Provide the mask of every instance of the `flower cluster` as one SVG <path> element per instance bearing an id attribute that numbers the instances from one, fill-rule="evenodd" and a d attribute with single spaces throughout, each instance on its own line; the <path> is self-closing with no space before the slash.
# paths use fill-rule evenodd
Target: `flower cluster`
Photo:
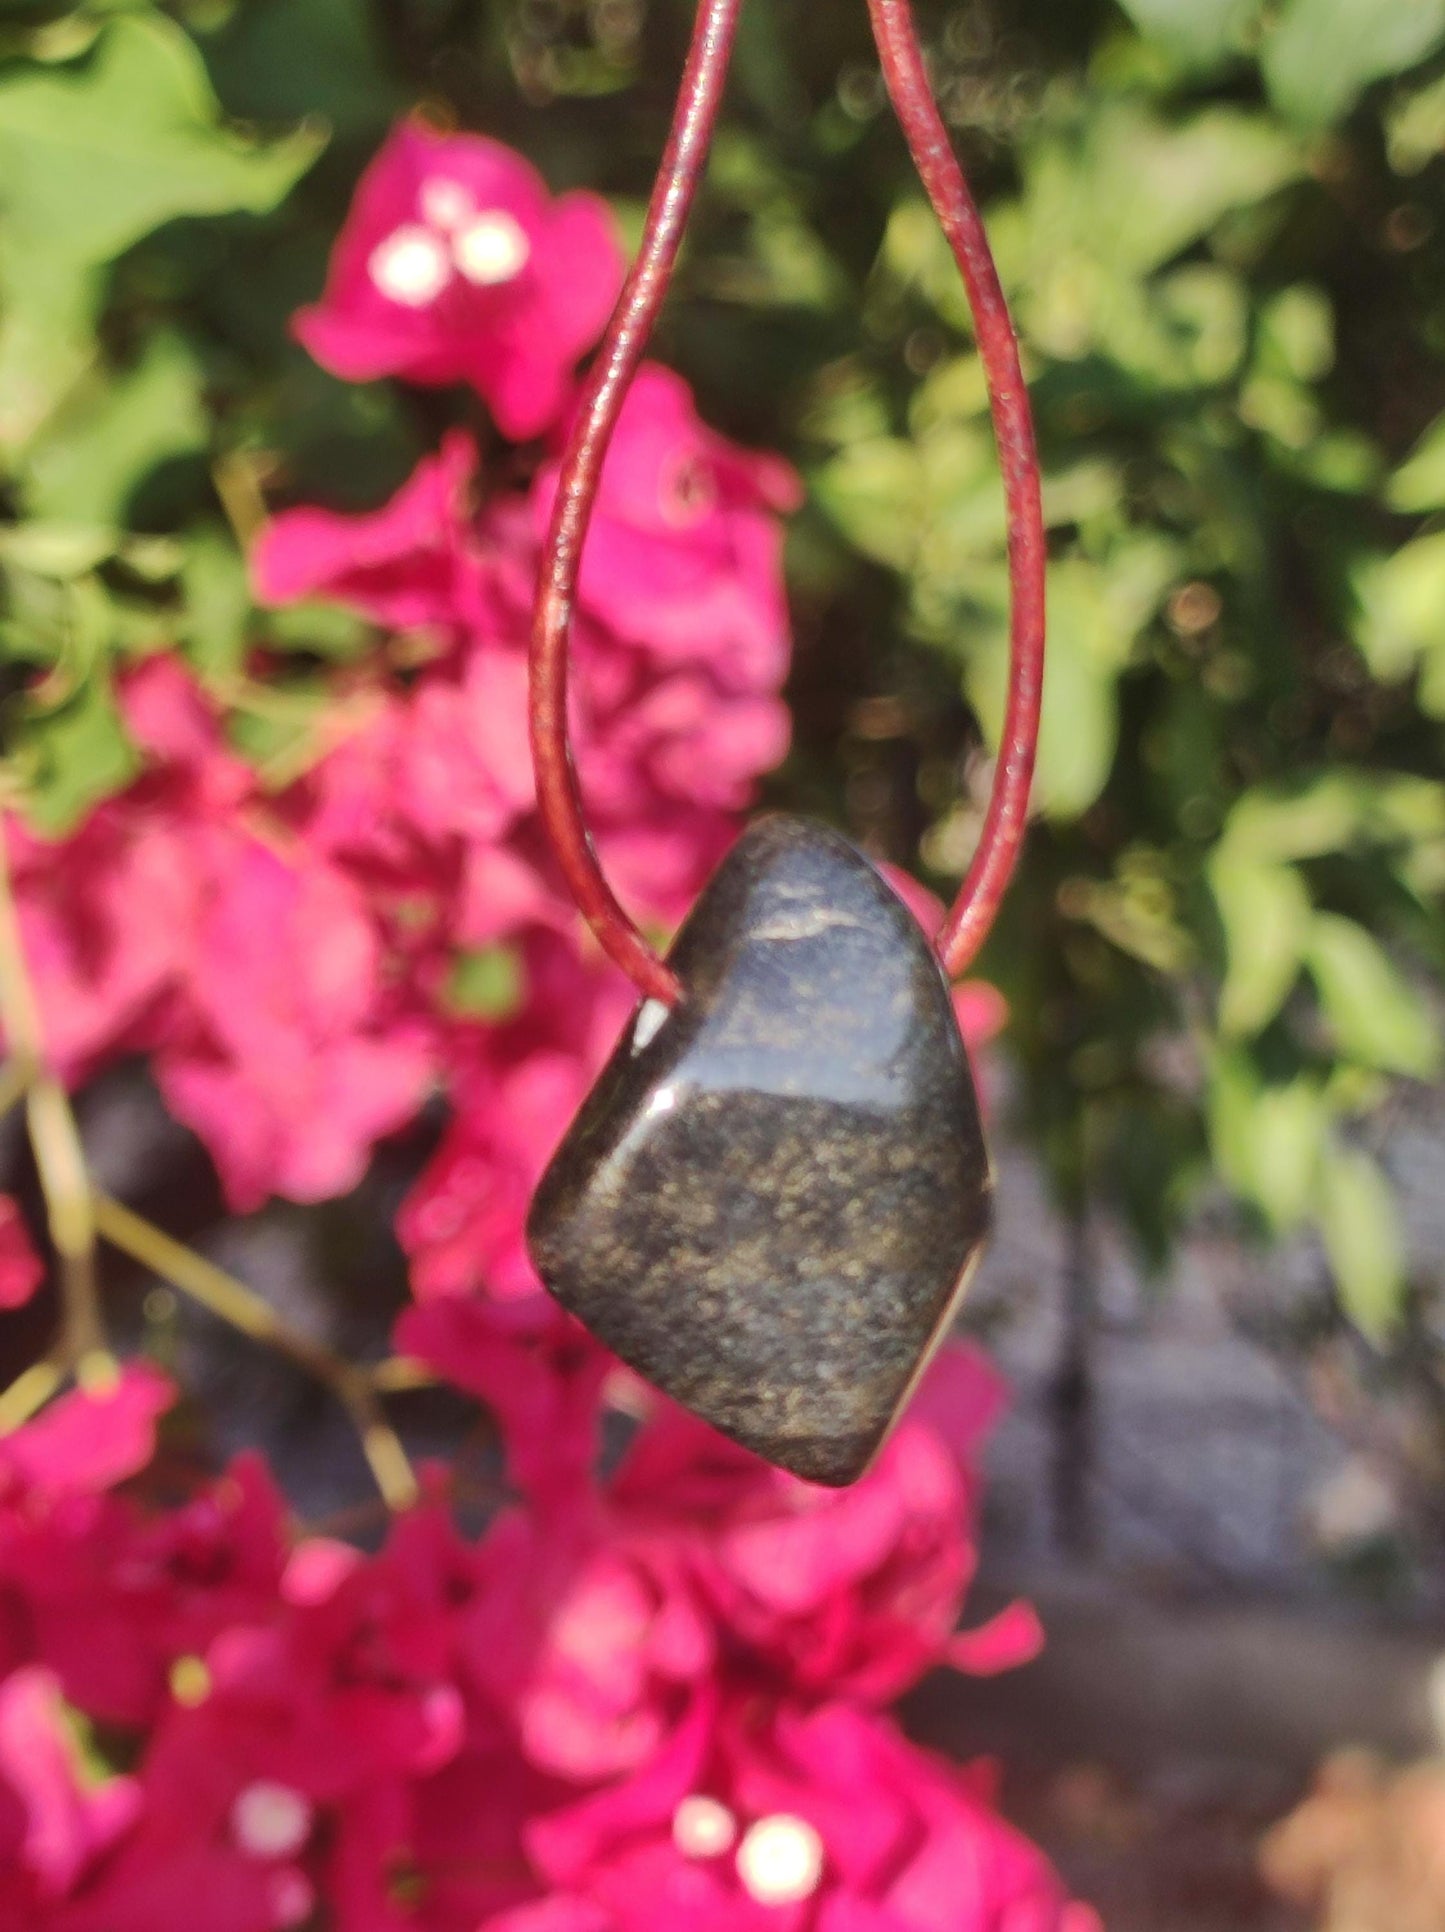
<path id="1" fill-rule="evenodd" d="M 955 1631 L 972 1574 L 976 1451 L 1000 1397 L 976 1354 L 946 1348 L 873 1471 L 845 1494 L 816 1489 L 766 1467 L 642 1390 L 539 1291 L 520 1233 L 534 1181 L 625 1017 L 628 999 L 583 933 L 556 876 L 535 808 L 525 717 L 528 606 L 581 356 L 598 336 L 623 270 L 606 207 L 586 194 L 553 199 L 525 161 L 491 141 L 404 124 L 363 177 L 322 297 L 295 322 L 309 352 L 342 377 L 472 386 L 515 451 L 493 479 L 468 433 L 452 431 L 387 505 L 360 517 L 302 505 L 276 514 L 250 559 L 263 607 L 327 598 L 378 627 L 374 658 L 337 681 L 305 769 L 278 787 L 233 750 L 223 705 L 168 655 L 128 674 L 121 701 L 144 771 L 58 846 L 12 819 L 6 829 L 21 936 L 51 1061 L 72 1085 L 121 1052 L 147 1053 L 164 1100 L 209 1148 L 232 1206 L 333 1197 L 358 1182 L 376 1144 L 443 1089 L 452 1124 L 398 1217 L 415 1290 L 396 1347 L 493 1411 L 512 1497 L 476 1538 L 458 1529 L 440 1469 L 376 1554 L 296 1529 L 262 1461 L 247 1457 L 179 1503 L 145 1478 L 177 1390 L 150 1364 L 98 1369 L 0 1443 L 0 1932 L 173 1932 L 204 1910 L 212 1932 L 327 1926 L 360 1932 L 1084 1932 L 1096 1922 L 994 1809 L 988 1775 L 925 1755 L 900 1734 L 886 1708 L 931 1667 L 996 1670 L 1032 1654 L 1039 1632 L 1023 1605 L 964 1637 Z M 708 430 L 676 374 L 647 366 L 629 396 L 605 470 L 579 590 L 574 677 L 577 760 L 603 864 L 658 929 L 674 923 L 736 830 L 737 813 L 787 744 L 781 514 L 798 498 L 792 471 Z M 0 1196 L 0 1306 L 27 1302 L 42 1274 L 15 1202 Z M 966 988 L 958 1011 L 976 1037 L 998 1022 L 997 996 Z M 606 1412 L 634 1425 L 620 1461 L 598 1455 Z"/>
<path id="2" fill-rule="evenodd" d="M 1043 1858 L 996 1815 L 987 1770 L 954 1766 L 908 1744 L 882 1707 L 933 1665 L 997 1670 L 1032 1654 L 1038 1631 L 1023 1605 L 960 1638 L 954 1629 L 971 1573 L 972 1454 L 1000 1399 L 994 1376 L 972 1352 L 947 1350 L 872 1473 L 841 1495 L 771 1471 L 670 1407 L 654 1408 L 610 1477 L 595 1474 L 586 1426 L 560 1429 L 550 1469 L 526 1462 L 539 1416 L 514 1410 L 506 1430 L 522 1492 L 476 1542 L 461 1536 L 439 1496 L 402 1515 L 376 1556 L 321 1536 L 296 1536 L 263 1465 L 247 1458 L 181 1507 L 161 1512 L 119 1486 L 146 1466 L 173 1390 L 155 1370 L 132 1365 L 110 1389 L 74 1392 L 6 1440 L 0 1470 L 0 1927 L 43 1932 L 166 1932 L 189 1923 L 199 1897 L 219 1932 L 269 1932 L 321 1922 L 364 1932 L 658 1932 L 677 1926 L 771 1932 L 1090 1932 L 1094 1916 L 1069 1902 Z M 124 1776 L 97 1763 L 100 1734 L 133 1739 Z M 598 1380 L 580 1358 L 568 1366 L 595 1398 Z"/>

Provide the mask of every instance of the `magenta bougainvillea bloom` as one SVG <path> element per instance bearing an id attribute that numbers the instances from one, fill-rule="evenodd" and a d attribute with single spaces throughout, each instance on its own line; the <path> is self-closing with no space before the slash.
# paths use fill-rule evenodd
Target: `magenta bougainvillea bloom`
<path id="1" fill-rule="evenodd" d="M 108 1724 L 136 1728 L 152 1726 L 169 1700 L 169 1677 L 177 1658 L 202 1656 L 222 1630 L 269 1617 L 276 1604 L 291 1538 L 285 1504 L 258 1456 L 243 1456 L 220 1480 L 172 1511 L 152 1515 L 131 1497 L 104 1490 L 46 1498 L 41 1508 L 33 1492 L 27 1497 L 23 1530 L 13 1516 L 0 1533 L 0 1593 L 12 1628 L 29 1633 L 23 1651 L 54 1671 L 69 1702 Z"/>
<path id="2" fill-rule="evenodd" d="M 0 1309 L 16 1309 L 29 1301 L 44 1278 L 44 1266 L 35 1250 L 18 1203 L 11 1195 L 0 1193 Z"/>
<path id="3" fill-rule="evenodd" d="M 522 1238 L 530 1191 L 634 1003 L 579 922 L 543 838 L 527 746 L 526 634 L 576 360 L 598 336 L 622 268 L 608 215 L 589 195 L 550 198 L 527 162 L 491 141 L 406 123 L 387 142 L 359 186 L 322 301 L 296 319 L 301 339 L 338 374 L 474 384 L 506 437 L 545 439 L 481 466 L 471 435 L 454 429 L 388 503 L 360 516 L 307 505 L 281 510 L 256 541 L 251 580 L 263 606 L 332 600 L 377 626 L 376 648 L 328 674 L 301 753 L 278 774 L 238 755 L 223 703 L 172 655 L 147 656 L 117 678 L 139 776 L 61 840 L 6 822 L 19 923 L 52 1063 L 73 1083 L 124 1053 L 145 1053 L 164 1101 L 205 1143 L 233 1208 L 341 1194 L 363 1176 L 375 1145 L 441 1092 L 451 1116 L 396 1219 L 413 1289 L 394 1347 L 491 1414 L 507 1488 L 461 1518 L 447 1470 L 422 1471 L 420 1499 L 367 1548 L 299 1529 L 258 1457 L 174 1491 L 187 1462 L 146 1481 L 178 1389 L 156 1366 L 87 1364 L 86 1380 L 0 1441 L 0 1932 L 190 1932 L 283 1932 L 326 1923 L 351 1932 L 1096 1932 L 1096 1922 L 997 1812 L 988 1775 L 918 1752 L 884 1709 L 930 1669 L 997 1670 L 1033 1654 L 1040 1631 L 1025 1605 L 959 1633 L 976 1564 L 979 1450 L 1004 1391 L 976 1350 L 945 1347 L 875 1467 L 845 1493 L 782 1476 L 648 1392 L 541 1291 Z M 680 920 L 788 739 L 782 517 L 799 493 L 792 469 L 706 427 L 682 378 L 650 366 L 629 399 L 606 470 L 581 586 L 572 683 L 578 763 L 599 850 L 628 900 L 659 928 Z M 7 1198 L 0 1195 L 0 1309 L 32 1295 L 39 1265 Z M 958 989 L 960 1025 L 976 1050 L 1003 1020 L 1000 996 L 978 980 Z M 125 1738 L 124 1777 L 92 1773 L 75 1744 Z M 901 873 L 893 881 L 927 925 L 938 904 Z M 264 649 L 246 667 L 253 695 L 273 671 Z"/>
<path id="4" fill-rule="evenodd" d="M 883 1716 L 845 1704 L 796 1705 L 724 1696 L 701 1705 L 643 1772 L 532 1824 L 528 1849 L 557 1887 L 552 1899 L 498 1916 L 485 1932 L 670 1932 L 680 1925 L 703 1932 L 1101 1932 L 1095 1914 L 1071 1903 L 1042 1855 L 996 1815 L 989 1772 L 961 1769 L 914 1747 Z"/>
<path id="5" fill-rule="evenodd" d="M 1031 1612 L 1012 1613 L 959 1641 L 954 1634 L 973 1572 L 972 1526 L 978 1502 L 973 1463 L 1004 1399 L 999 1381 L 976 1351 L 949 1346 L 934 1362 L 918 1399 L 867 1475 L 847 1491 L 819 1488 L 765 1466 L 679 1410 L 664 1409 L 639 1438 L 611 1488 L 614 1510 L 668 1538 L 734 1645 L 743 1644 L 785 1684 L 816 1694 L 891 1701 L 928 1669 L 949 1661 L 971 1669 L 1009 1667 L 1035 1655 L 1041 1637 Z"/>
<path id="6" fill-rule="evenodd" d="M 392 374 L 423 385 L 467 381 L 484 397 L 504 434 L 524 440 L 554 424 L 569 396 L 574 365 L 599 335 L 621 284 L 622 260 L 607 204 L 581 191 L 552 199 L 534 169 L 516 153 L 480 135 L 442 135 L 413 119 L 397 128 L 366 171 L 334 252 L 323 298 L 295 318 L 296 335 L 324 367 L 353 382 Z"/>
<path id="7" fill-rule="evenodd" d="M 154 1454 L 157 1420 L 174 1403 L 176 1392 L 169 1378 L 147 1362 L 127 1363 L 108 1384 L 77 1389 L 59 1399 L 40 1416 L 0 1440 L 0 1494 L 45 1503 L 107 1489 L 147 1466 Z"/>
<path id="8" fill-rule="evenodd" d="M 76 1739 L 67 1726 L 65 1708 L 55 1676 L 39 1666 L 21 1666 L 0 1682 L 0 1924 L 19 1928 L 44 1923 L 45 1907 L 65 1898 L 93 1865 L 131 1825 L 142 1806 L 139 1788 L 129 1776 L 98 1779 L 85 1773 Z"/>
<path id="9" fill-rule="evenodd" d="M 744 453 L 701 423 L 685 380 L 657 364 L 644 364 L 627 395 L 603 470 L 579 581 L 582 603 L 614 633 L 639 640 L 667 661 L 706 661 L 721 684 L 746 690 L 779 678 L 787 666 L 788 623 L 780 572 L 781 528 L 777 513 L 797 508 L 801 488 L 795 472 L 777 457 Z M 537 478 L 532 500 L 533 528 L 539 542 L 545 533 L 557 487 L 557 466 L 549 465 Z"/>
<path id="10" fill-rule="evenodd" d="M 274 608 L 318 597 L 348 605 L 381 625 L 406 630 L 429 625 L 448 628 L 481 605 L 484 562 L 472 537 L 471 497 L 477 483 L 478 455 L 472 438 L 462 431 L 448 433 L 435 456 L 423 459 L 405 485 L 380 510 L 364 515 L 346 515 L 307 505 L 279 514 L 266 526 L 250 554 L 251 577 L 258 602 Z"/>

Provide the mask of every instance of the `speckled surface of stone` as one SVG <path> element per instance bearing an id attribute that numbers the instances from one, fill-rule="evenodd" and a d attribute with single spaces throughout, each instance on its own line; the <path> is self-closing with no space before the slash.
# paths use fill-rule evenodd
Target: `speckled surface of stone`
<path id="1" fill-rule="evenodd" d="M 973 1085 L 942 972 L 914 919 L 870 864 L 832 830 L 777 815 L 754 822 L 698 899 L 669 956 L 687 992 L 675 1009 L 643 1001 L 542 1180 L 528 1220 L 530 1251 L 551 1292 L 633 1368 L 725 1433 L 799 1476 L 834 1485 L 856 1480 L 875 1453 L 952 1311 L 990 1223 L 990 1177 Z"/>

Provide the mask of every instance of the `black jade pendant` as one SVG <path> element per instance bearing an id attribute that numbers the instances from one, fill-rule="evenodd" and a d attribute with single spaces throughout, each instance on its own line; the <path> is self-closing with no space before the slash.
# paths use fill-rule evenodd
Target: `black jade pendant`
<path id="1" fill-rule="evenodd" d="M 817 824 L 778 815 L 755 822 L 720 866 L 681 931 L 669 958 L 686 991 L 675 1009 L 644 1000 L 542 1180 L 529 1215 L 528 1240 L 538 1271 L 557 1299 L 638 1372 L 723 1432 L 775 1463 L 813 1481 L 842 1486 L 864 1473 L 952 1314 L 990 1223 L 990 1175 L 973 1084 L 942 971 L 912 916 L 869 864 L 840 836 Z"/>

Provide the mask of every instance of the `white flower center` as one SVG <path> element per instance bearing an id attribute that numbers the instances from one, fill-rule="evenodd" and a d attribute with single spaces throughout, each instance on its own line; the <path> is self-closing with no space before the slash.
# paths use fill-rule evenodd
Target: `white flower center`
<path id="1" fill-rule="evenodd" d="M 704 1859 L 721 1856 L 731 1849 L 737 1838 L 737 1821 L 729 1808 L 718 1800 L 702 1794 L 691 1794 L 678 1804 L 673 1820 L 673 1840 L 679 1853 L 687 1858 Z"/>
<path id="2" fill-rule="evenodd" d="M 816 1892 L 823 1872 L 824 1849 L 818 1832 L 804 1820 L 790 1814 L 776 1814 L 759 1820 L 750 1827 L 739 1846 L 736 1863 L 739 1880 L 750 1895 L 761 1905 L 776 1906 L 800 1902 Z"/>
<path id="3" fill-rule="evenodd" d="M 408 307 L 421 308 L 431 303 L 445 286 L 450 277 L 451 269 L 444 243 L 429 229 L 415 224 L 405 224 L 397 229 L 377 246 L 368 260 L 368 271 L 375 286 L 388 299 Z"/>
<path id="4" fill-rule="evenodd" d="M 311 1802 L 300 1792 L 277 1782 L 258 1780 L 241 1791 L 234 1803 L 231 1814 L 232 1834 L 238 1846 L 250 1856 L 265 1860 L 289 1858 L 301 1849 L 311 1833 L 313 1818 Z"/>
<path id="5" fill-rule="evenodd" d="M 481 286 L 498 285 L 514 279 L 527 263 L 532 249 L 526 233 L 512 216 L 501 209 L 484 212 L 452 236 L 452 254 L 458 270 L 471 283 Z"/>
<path id="6" fill-rule="evenodd" d="M 462 184 L 443 178 L 432 178 L 423 183 L 420 192 L 420 211 L 425 222 L 431 227 L 448 233 L 463 228 L 473 217 L 475 208 L 471 195 Z"/>

